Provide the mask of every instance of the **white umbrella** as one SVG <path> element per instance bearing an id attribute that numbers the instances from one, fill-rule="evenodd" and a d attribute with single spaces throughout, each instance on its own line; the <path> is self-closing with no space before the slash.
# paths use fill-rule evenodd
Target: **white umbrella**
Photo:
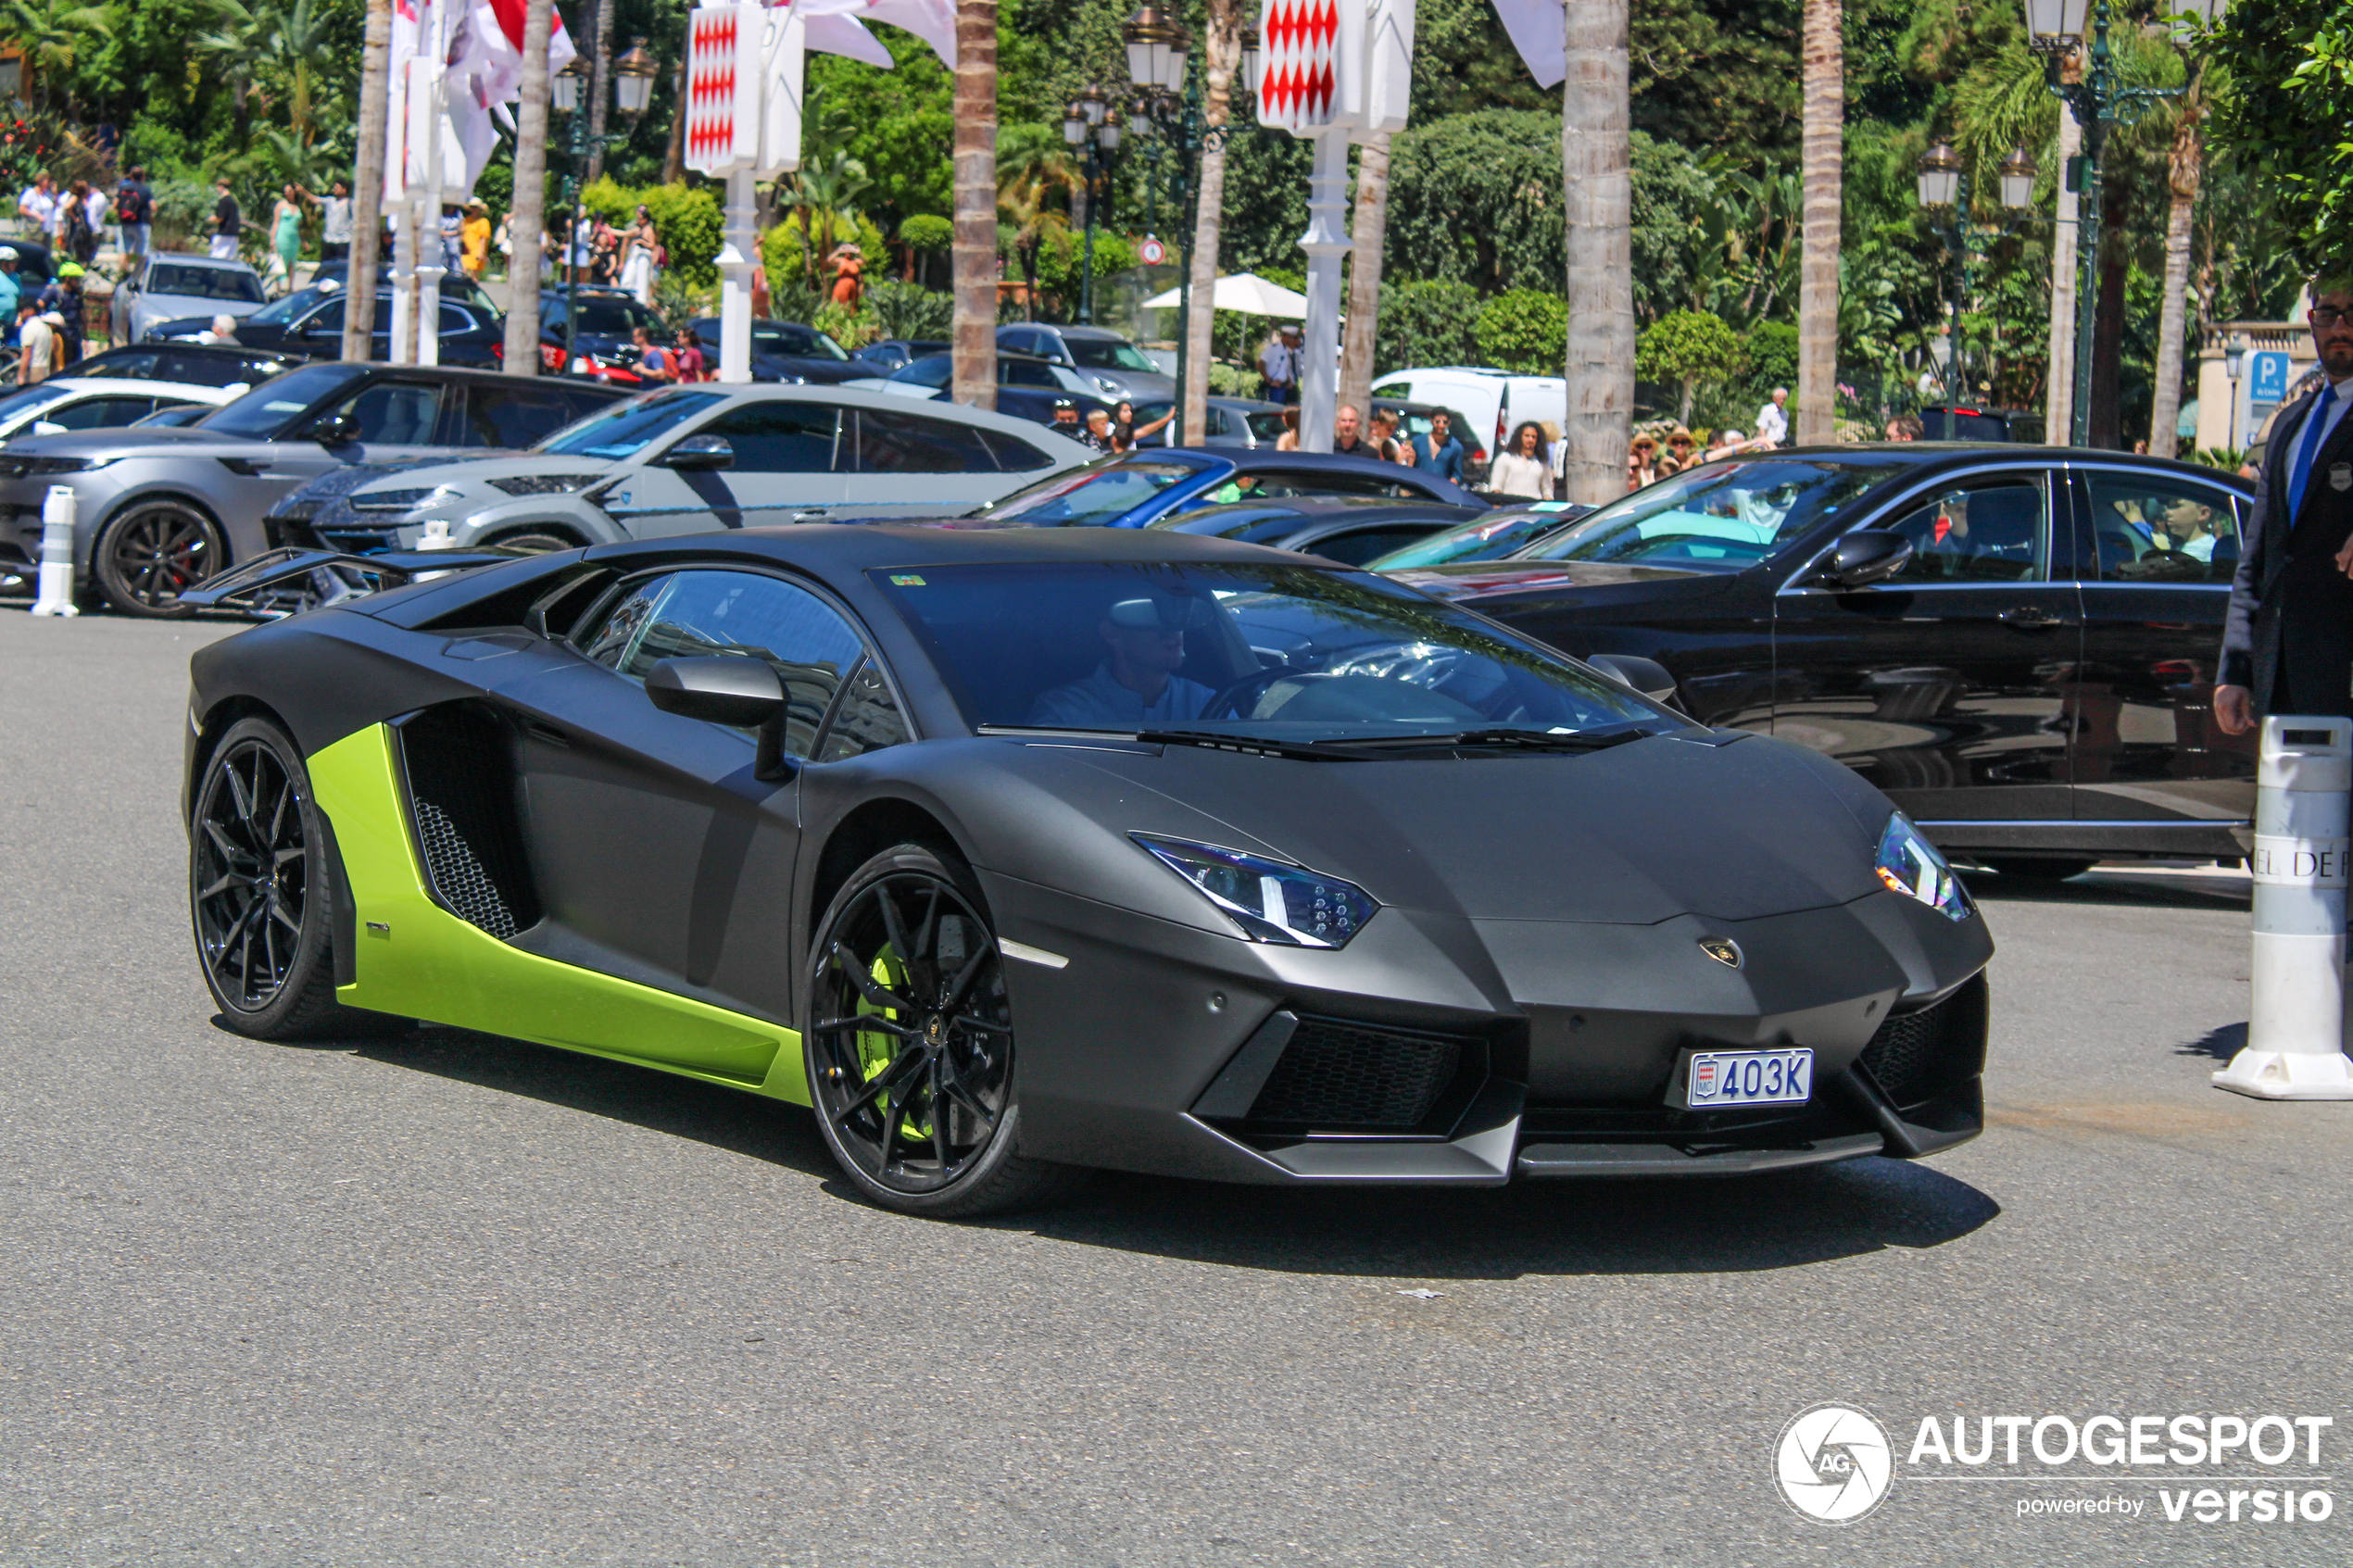
<path id="1" fill-rule="evenodd" d="M 1218 277 L 1212 291 L 1214 308 L 1273 317 L 1303 318 L 1307 308 L 1306 296 L 1250 273 Z M 1158 309 L 1176 307 L 1180 303 L 1180 290 L 1171 289 L 1143 302 L 1143 307 Z"/>

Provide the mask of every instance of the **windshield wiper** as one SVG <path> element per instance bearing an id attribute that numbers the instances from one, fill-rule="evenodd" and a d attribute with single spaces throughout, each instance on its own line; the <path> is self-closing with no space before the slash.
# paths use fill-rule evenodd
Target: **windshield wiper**
<path id="1" fill-rule="evenodd" d="M 1352 753 L 1347 743 L 1315 742 L 1299 743 L 1212 732 L 1171 730 L 1151 730 L 1137 732 L 1134 738 L 1140 743 L 1189 746 L 1260 756 L 1318 761 L 1365 759 L 1365 754 Z"/>
<path id="2" fill-rule="evenodd" d="M 1492 728 L 1441 734 L 1361 738 L 1331 743 L 1316 742 L 1310 745 L 1340 746 L 1363 750 L 1465 749 L 1494 749 L 1564 752 L 1594 751 L 1648 737 L 1655 732 L 1645 729 L 1562 733 L 1504 728 Z"/>

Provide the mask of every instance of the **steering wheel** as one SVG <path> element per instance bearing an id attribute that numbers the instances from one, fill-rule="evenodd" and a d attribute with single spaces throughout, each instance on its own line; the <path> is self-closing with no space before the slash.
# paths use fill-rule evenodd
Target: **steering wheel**
<path id="1" fill-rule="evenodd" d="M 1204 707 L 1202 718 L 1245 717 L 1239 709 L 1243 697 L 1253 697 L 1277 679 L 1300 672 L 1279 666 L 1261 670 L 1246 675 L 1218 690 Z"/>

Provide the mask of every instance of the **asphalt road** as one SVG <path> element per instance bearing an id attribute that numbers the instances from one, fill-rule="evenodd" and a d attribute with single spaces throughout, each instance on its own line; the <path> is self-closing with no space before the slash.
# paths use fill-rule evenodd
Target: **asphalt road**
<path id="1" fill-rule="evenodd" d="M 912 1223 L 852 1199 L 799 1112 L 651 1073 L 454 1031 L 307 1049 L 249 1043 L 216 1025 L 188 950 L 176 795 L 186 655 L 221 627 L 30 620 L 16 602 L 0 627 L 0 1564 L 1203 1564 L 2342 1562 L 2348 1557 L 2353 1106 L 2254 1104 L 2207 1086 L 2246 1017 L 2245 883 L 2228 875 L 2100 874 L 2050 894 L 1982 887 L 1998 942 L 1989 1133 L 1947 1156 L 1716 1184 L 1549 1185 L 1464 1195 L 1284 1193 L 1107 1177 L 1065 1210 L 981 1226 Z M 1906 1465 L 1871 1515 L 1838 1530 L 1799 1517 L 1773 1479 L 1783 1424 L 1818 1401 L 1851 1402 L 1886 1424 L 1902 1461 L 1926 1416 L 2146 1414 L 2330 1415 L 2318 1464 L 2205 1466 L 2204 1474 L 2324 1475 L 2335 1513 L 2322 1524 L 2167 1523 L 2158 1495 L 2189 1472 L 1992 1464 L 1939 1486 Z M 2022 1502 L 2137 1499 L 2141 1515 L 2020 1516 Z"/>

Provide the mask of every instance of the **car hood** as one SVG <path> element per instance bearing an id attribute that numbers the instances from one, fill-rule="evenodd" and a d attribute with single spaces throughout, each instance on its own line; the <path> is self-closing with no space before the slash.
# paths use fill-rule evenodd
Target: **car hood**
<path id="1" fill-rule="evenodd" d="M 1718 580 L 1728 574 L 1690 569 L 1638 563 L 1516 560 L 1508 558 L 1501 560 L 1453 563 L 1399 571 L 1386 575 L 1435 596 L 1453 599 L 1567 587 L 1603 587 L 1701 579 Z"/>
<path id="2" fill-rule="evenodd" d="M 245 456 L 269 443 L 220 436 L 201 430 L 159 427 L 84 432 L 19 439 L 8 444 L 10 459 L 56 457 L 87 458 L 104 455 L 119 458 L 152 457 L 179 460 L 211 456 Z"/>
<path id="3" fill-rule="evenodd" d="M 505 456 L 467 457 L 459 458 L 425 459 L 393 470 L 372 471 L 357 490 L 396 470 L 401 480 L 400 488 L 426 487 L 440 483 L 470 483 L 478 485 L 497 478 L 555 474 L 603 474 L 619 472 L 630 465 L 609 459 L 565 457 L 524 452 Z"/>
<path id="4" fill-rule="evenodd" d="M 398 474 L 455 466 L 447 456 L 437 455 L 385 463 L 342 465 L 308 482 L 283 500 L 278 509 L 284 510 L 305 502 L 316 503 L 342 496 L 373 483 Z M 479 462 L 514 457 L 515 453 L 492 450 L 474 461 Z"/>
<path id="5" fill-rule="evenodd" d="M 169 311 L 174 317 L 202 317 L 207 323 L 215 315 L 245 316 L 262 308 L 262 302 L 237 302 L 214 300 L 200 296 L 186 296 L 155 294 L 140 294 L 132 296 L 132 305 L 150 313 Z"/>
<path id="6" fill-rule="evenodd" d="M 1166 834 L 1291 861 L 1357 884 L 1383 904 L 1485 920 L 1652 924 L 1687 913 L 1734 922 L 1845 904 L 1882 888 L 1872 861 L 1893 805 L 1848 769 L 1805 749 L 1743 732 L 1692 729 L 1588 753 L 1364 762 L 1282 760 L 1174 745 L 1163 749 L 1015 742 L 1039 811 L 1020 836 L 1040 879 L 1088 897 L 1121 901 L 1104 871 L 1136 888 L 1113 844 L 1136 832 Z M 1151 897 L 1146 878 L 1147 912 L 1171 912 L 1169 901 Z M 1197 923 L 1218 924 L 1204 901 Z"/>

